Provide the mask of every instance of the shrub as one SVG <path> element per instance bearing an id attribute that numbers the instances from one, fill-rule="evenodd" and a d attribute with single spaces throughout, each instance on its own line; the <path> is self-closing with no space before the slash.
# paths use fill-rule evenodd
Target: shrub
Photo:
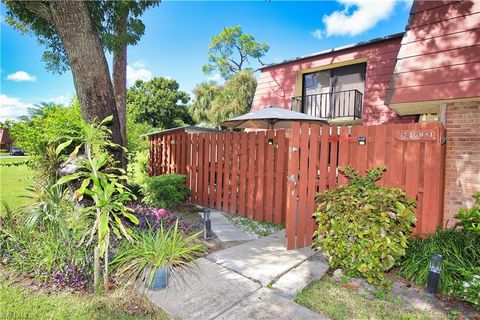
<path id="1" fill-rule="evenodd" d="M 149 273 L 146 276 L 146 283 L 151 284 L 157 269 L 166 267 L 170 269 L 174 267 L 179 268 L 188 268 L 194 263 L 196 259 L 204 255 L 206 249 L 205 245 L 197 241 L 200 232 L 188 236 L 179 229 L 178 222 L 169 228 L 162 227 L 156 231 L 151 228 L 145 232 L 137 232 L 134 236 L 134 242 L 124 242 L 120 247 L 111 264 L 116 273 L 119 280 L 124 283 L 130 284 L 143 277 L 145 271 Z"/>
<path id="2" fill-rule="evenodd" d="M 466 281 L 464 275 L 465 271 L 471 271 L 480 265 L 480 242 L 479 238 L 460 230 L 449 229 L 439 230 L 427 239 L 413 238 L 405 256 L 400 263 L 399 274 L 419 285 L 426 285 L 428 280 L 429 264 L 433 253 L 441 254 L 443 257 L 439 288 L 441 292 L 448 293 L 450 289 Z"/>
<path id="3" fill-rule="evenodd" d="M 473 195 L 473 197 L 475 200 L 474 206 L 470 209 L 465 209 L 461 208 L 458 213 L 454 217 L 460 220 L 456 225 L 459 225 L 469 232 L 475 233 L 478 236 L 480 236 L 480 192 L 478 192 Z"/>
<path id="4" fill-rule="evenodd" d="M 473 304 L 476 308 L 480 310 L 480 267 L 477 267 L 471 270 L 462 270 L 461 273 L 463 280 L 461 281 L 455 281 L 453 285 L 451 290 L 448 291 L 448 294 L 452 295 L 460 299 L 468 302 Z"/>
<path id="5" fill-rule="evenodd" d="M 185 202 L 190 194 L 190 190 L 185 186 L 186 182 L 186 176 L 177 174 L 170 174 L 161 176 L 147 177 L 142 186 L 142 192 L 144 196 L 143 200 L 146 204 L 160 208 L 169 208 L 177 204 Z"/>
<path id="6" fill-rule="evenodd" d="M 382 167 L 375 169 L 367 169 L 366 176 L 362 176 L 356 171 L 347 167 L 339 170 L 351 181 L 346 185 L 329 190 L 317 196 L 317 210 L 313 215 L 318 225 L 317 229 L 314 234 L 313 246 L 322 250 L 332 267 L 341 267 L 349 276 L 364 276 L 369 283 L 380 284 L 384 281 L 384 272 L 392 268 L 398 259 L 403 256 L 415 221 L 414 212 L 415 202 L 407 197 L 404 191 L 396 188 L 388 188 L 374 184 L 380 178 L 386 169 Z"/>

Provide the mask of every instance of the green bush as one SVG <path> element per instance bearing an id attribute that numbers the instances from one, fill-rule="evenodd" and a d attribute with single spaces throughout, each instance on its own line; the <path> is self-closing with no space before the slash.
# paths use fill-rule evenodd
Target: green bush
<path id="1" fill-rule="evenodd" d="M 314 235 L 313 247 L 320 248 L 329 261 L 331 267 L 341 267 L 349 276 L 363 276 L 369 283 L 380 284 L 384 281 L 384 272 L 392 268 L 398 259 L 404 255 L 415 220 L 414 212 L 415 202 L 407 197 L 404 191 L 396 188 L 389 188 L 376 185 L 375 182 L 380 179 L 386 168 L 382 167 L 375 169 L 367 169 L 366 176 L 362 176 L 356 171 L 348 167 L 339 170 L 350 180 L 348 184 L 329 190 L 317 196 L 317 209 L 313 215 L 318 225 Z"/>
<path id="2" fill-rule="evenodd" d="M 447 293 L 467 302 L 472 303 L 476 308 L 480 310 L 480 267 L 477 267 L 471 270 L 462 270 L 461 273 L 462 277 L 462 281 L 455 281 L 451 289 Z"/>
<path id="3" fill-rule="evenodd" d="M 186 186 L 186 176 L 177 174 L 167 174 L 169 175 L 154 176 L 145 178 L 144 182 L 141 189 L 144 196 L 143 200 L 146 204 L 160 208 L 169 208 L 177 204 L 185 202 L 190 194 L 190 190 Z"/>
<path id="4" fill-rule="evenodd" d="M 479 237 L 474 236 L 461 230 L 447 229 L 440 229 L 427 239 L 413 238 L 405 256 L 400 263 L 399 274 L 419 285 L 426 285 L 428 280 L 429 266 L 432 254 L 436 253 L 443 256 L 442 267 L 439 286 L 440 291 L 447 294 L 452 288 L 461 286 L 466 279 L 465 274 L 471 272 L 480 265 L 480 242 Z"/>
<path id="5" fill-rule="evenodd" d="M 465 209 L 461 208 L 458 213 L 454 217 L 460 220 L 456 225 L 459 225 L 469 232 L 473 232 L 478 236 L 480 236 L 480 192 L 478 192 L 473 195 L 473 197 L 475 200 L 474 206 L 470 209 Z"/>

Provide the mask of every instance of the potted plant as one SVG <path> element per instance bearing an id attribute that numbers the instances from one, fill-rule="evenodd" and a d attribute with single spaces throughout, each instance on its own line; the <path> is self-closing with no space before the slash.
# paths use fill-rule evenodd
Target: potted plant
<path id="1" fill-rule="evenodd" d="M 150 227 L 147 231 L 138 231 L 133 234 L 134 241 L 130 242 L 125 241 L 120 247 L 112 262 L 112 267 L 116 272 L 117 278 L 124 283 L 133 283 L 140 280 L 145 284 L 146 288 L 154 290 L 158 290 L 167 286 L 169 278 L 173 268 L 183 268 L 192 266 L 196 259 L 204 255 L 206 249 L 204 244 L 200 243 L 197 239 L 201 232 L 188 235 L 178 227 L 178 219 L 176 223 L 169 228 L 165 228 L 161 224 L 160 229 L 155 230 Z"/>

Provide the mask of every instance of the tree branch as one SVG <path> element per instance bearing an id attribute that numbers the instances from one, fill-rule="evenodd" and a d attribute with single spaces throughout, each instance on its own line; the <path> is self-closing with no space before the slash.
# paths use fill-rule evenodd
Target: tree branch
<path id="1" fill-rule="evenodd" d="M 41 18 L 42 18 L 50 23 L 52 23 L 53 19 L 50 9 L 49 5 L 46 4 L 42 2 L 26 1 L 19 1 L 18 4 L 19 4 L 32 13 L 37 16 Z"/>

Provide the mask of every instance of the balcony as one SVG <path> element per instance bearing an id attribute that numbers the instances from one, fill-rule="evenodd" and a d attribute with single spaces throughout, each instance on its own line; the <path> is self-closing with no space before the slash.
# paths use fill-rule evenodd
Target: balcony
<path id="1" fill-rule="evenodd" d="M 347 90 L 328 93 L 323 93 L 292 97 L 292 102 L 291 109 L 295 111 L 301 112 L 312 116 L 331 120 L 344 118 L 345 119 L 352 119 L 354 120 L 361 119 L 362 113 L 362 104 L 363 94 L 357 90 Z"/>

